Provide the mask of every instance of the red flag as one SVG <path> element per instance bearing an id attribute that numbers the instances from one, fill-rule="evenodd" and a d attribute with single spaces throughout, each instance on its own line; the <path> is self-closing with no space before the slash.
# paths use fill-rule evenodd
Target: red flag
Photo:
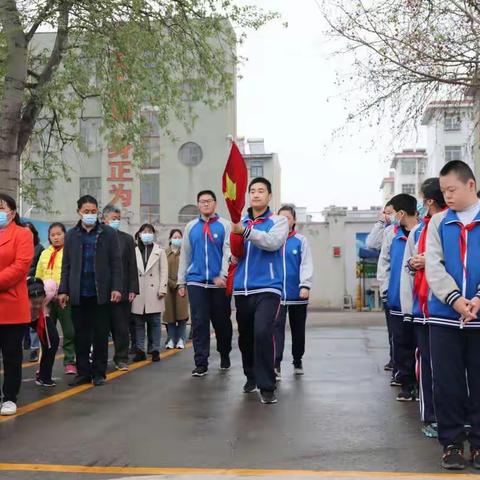
<path id="1" fill-rule="evenodd" d="M 231 149 L 227 163 L 222 179 L 222 189 L 227 206 L 233 223 L 237 223 L 241 221 L 242 213 L 245 203 L 245 198 L 248 180 L 248 173 L 245 161 L 235 142 L 232 142 Z M 243 236 L 231 233 L 230 238 L 230 242 L 231 252 L 234 257 L 239 258 L 243 256 Z M 231 294 L 233 290 L 233 282 L 236 266 L 230 263 L 227 280 L 227 294 Z"/>
<path id="2" fill-rule="evenodd" d="M 236 223 L 240 222 L 243 209 L 245 205 L 245 198 L 248 180 L 248 173 L 245 161 L 235 142 L 232 142 L 231 150 L 229 156 L 222 178 L 222 189 L 232 222 Z"/>

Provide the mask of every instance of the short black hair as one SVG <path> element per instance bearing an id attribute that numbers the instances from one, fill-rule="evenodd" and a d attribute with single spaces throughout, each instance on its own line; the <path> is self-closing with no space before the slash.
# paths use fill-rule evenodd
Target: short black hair
<path id="1" fill-rule="evenodd" d="M 98 203 L 96 199 L 93 196 L 89 195 L 85 195 L 81 197 L 80 197 L 77 202 L 77 206 L 78 210 L 80 210 L 84 204 L 89 203 L 94 204 L 98 209 Z"/>
<path id="2" fill-rule="evenodd" d="M 199 201 L 201 196 L 205 195 L 209 195 L 213 198 L 215 202 L 217 201 L 216 194 L 211 190 L 201 190 L 197 195 L 197 204 Z"/>
<path id="3" fill-rule="evenodd" d="M 183 239 L 183 234 L 181 230 L 175 228 L 171 230 L 169 234 L 169 240 L 172 239 L 172 238 L 175 233 L 179 233 L 182 237 Z"/>
<path id="4" fill-rule="evenodd" d="M 40 278 L 34 277 L 28 277 L 27 280 L 27 287 L 29 298 L 34 298 L 47 296 L 45 294 L 44 284 L 43 282 Z"/>
<path id="5" fill-rule="evenodd" d="M 257 183 L 261 183 L 265 185 L 267 189 L 268 193 L 272 194 L 272 189 L 271 182 L 265 178 L 263 177 L 257 177 L 250 181 L 250 183 L 248 188 L 249 192 L 252 186 L 253 185 Z"/>
<path id="6" fill-rule="evenodd" d="M 459 160 L 455 160 L 449 162 L 444 165 L 440 172 L 440 177 L 445 176 L 451 173 L 455 173 L 462 182 L 466 184 L 470 180 L 476 181 L 475 176 L 470 166 L 464 162 Z"/>
<path id="7" fill-rule="evenodd" d="M 32 222 L 28 221 L 23 223 L 23 226 L 27 228 L 31 231 L 33 236 L 33 240 L 34 246 L 36 246 L 40 243 L 40 239 L 38 231 Z"/>
<path id="8" fill-rule="evenodd" d="M 442 192 L 440 186 L 439 177 L 434 177 L 427 179 L 422 183 L 421 190 L 424 200 L 434 200 L 438 206 L 438 207 L 442 209 L 446 207 L 446 203 Z"/>
<path id="9" fill-rule="evenodd" d="M 16 212 L 14 217 L 13 222 L 20 226 L 23 226 L 20 219 L 19 215 L 17 211 L 17 206 L 15 200 L 10 196 L 4 193 L 0 193 L 0 203 L 5 203 L 8 207 L 11 210 Z"/>
<path id="10" fill-rule="evenodd" d="M 412 216 L 416 214 L 417 210 L 417 202 L 416 198 L 408 194 L 403 193 L 394 196 L 391 200 L 391 205 L 397 213 L 402 210 L 406 212 L 407 214 Z"/>
<path id="11" fill-rule="evenodd" d="M 282 205 L 278 212 L 279 215 L 282 211 L 286 211 L 290 212 L 294 219 L 296 220 L 296 211 L 294 207 L 294 206 L 286 204 L 284 205 Z"/>

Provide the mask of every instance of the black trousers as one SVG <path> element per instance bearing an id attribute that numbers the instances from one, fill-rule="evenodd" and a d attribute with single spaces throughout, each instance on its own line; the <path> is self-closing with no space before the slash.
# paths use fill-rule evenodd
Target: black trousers
<path id="1" fill-rule="evenodd" d="M 433 325 L 430 325 L 430 342 L 433 376 L 433 387 L 434 403 L 438 426 L 439 441 L 442 446 L 463 443 L 467 438 L 465 423 L 471 422 L 471 429 L 468 436 L 471 446 L 480 449 L 480 330 Z"/>
<path id="2" fill-rule="evenodd" d="M 46 318 L 46 325 L 45 340 L 39 337 L 41 345 L 41 356 L 39 368 L 39 378 L 43 381 L 48 382 L 52 381 L 52 372 L 56 354 L 59 346 L 59 335 L 56 326 L 56 321 L 52 320 L 48 315 Z"/>
<path id="3" fill-rule="evenodd" d="M 403 316 L 394 316 L 389 314 L 390 323 L 392 331 L 392 343 L 394 370 L 394 378 L 404 386 L 412 386 L 416 384 L 415 369 L 415 341 L 414 326 L 413 322 L 407 322 L 403 321 Z"/>
<path id="4" fill-rule="evenodd" d="M 123 301 L 115 304 L 114 303 L 110 304 L 110 327 L 114 343 L 114 355 L 113 359 L 116 364 L 121 363 L 128 363 L 129 337 L 129 327 L 131 308 L 131 303 L 127 301 Z"/>
<path id="5" fill-rule="evenodd" d="M 285 329 L 287 314 L 288 314 L 292 340 L 292 354 L 294 366 L 300 366 L 305 352 L 305 332 L 307 312 L 307 304 L 302 304 L 298 305 L 282 305 L 275 325 L 275 367 L 279 368 L 283 358 L 285 339 Z"/>
<path id="6" fill-rule="evenodd" d="M 212 324 L 215 332 L 217 344 L 217 350 L 222 356 L 230 353 L 232 346 L 231 297 L 227 296 L 225 289 L 219 288 L 206 288 L 189 285 L 188 292 L 192 317 L 194 359 L 196 367 L 207 367 L 210 350 L 210 320 Z"/>
<path id="7" fill-rule="evenodd" d="M 275 323 L 279 314 L 280 306 L 280 297 L 273 293 L 260 293 L 246 296 L 235 296 L 239 337 L 238 342 L 241 353 L 244 373 L 248 380 L 254 381 L 260 390 L 267 391 L 275 390 L 274 358 L 275 342 L 274 338 L 275 328 Z"/>
<path id="8" fill-rule="evenodd" d="M 424 422 L 431 423 L 436 421 L 433 399 L 433 388 L 430 349 L 430 340 L 429 325 L 425 325 L 416 323 L 414 327 L 417 349 L 417 359 L 419 370 L 419 384 L 421 420 Z"/>
<path id="9" fill-rule="evenodd" d="M 103 305 L 98 305 L 96 297 L 81 297 L 80 304 L 72 306 L 72 317 L 75 333 L 75 345 L 76 359 L 78 375 L 89 378 L 96 377 L 104 377 L 105 379 L 108 359 L 108 337 L 110 329 L 110 317 L 109 304 Z M 92 364 L 89 360 L 90 350 L 93 345 L 93 349 Z"/>
<path id="10" fill-rule="evenodd" d="M 27 324 L 2 324 L 0 327 L 0 348 L 2 355 L 4 374 L 2 391 L 4 402 L 9 401 L 16 403 L 21 384 L 22 374 L 23 344 L 23 339 L 28 326 Z"/>

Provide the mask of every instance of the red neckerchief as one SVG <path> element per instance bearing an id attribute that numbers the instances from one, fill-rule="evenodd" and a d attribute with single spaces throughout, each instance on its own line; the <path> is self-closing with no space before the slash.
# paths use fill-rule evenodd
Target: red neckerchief
<path id="1" fill-rule="evenodd" d="M 429 316 L 428 307 L 428 299 L 429 287 L 427 282 L 425 273 L 425 269 L 416 271 L 414 278 L 414 284 L 413 288 L 414 292 L 418 299 L 420 308 L 426 318 Z M 423 219 L 424 223 L 424 227 L 420 235 L 418 243 L 418 254 L 423 254 L 426 250 L 426 239 L 427 235 L 428 227 L 431 217 L 427 216 Z"/>
<path id="2" fill-rule="evenodd" d="M 53 247 L 54 249 L 50 256 L 50 258 L 47 266 L 47 270 L 53 270 L 55 264 L 55 260 L 58 253 L 60 251 L 63 249 L 63 246 L 59 247 Z"/>
<path id="3" fill-rule="evenodd" d="M 214 238 L 211 231 L 210 224 L 214 223 L 214 222 L 218 221 L 218 216 L 215 216 L 210 218 L 209 217 L 208 221 L 204 221 L 203 232 L 204 234 L 208 235 L 209 238 L 212 243 L 214 242 Z"/>
<path id="4" fill-rule="evenodd" d="M 44 345 L 45 343 L 46 345 L 46 321 L 45 316 L 43 310 L 40 310 L 40 311 L 37 322 L 36 329 L 38 336 Z"/>
<path id="5" fill-rule="evenodd" d="M 477 226 L 480 222 L 476 221 L 464 226 L 461 222 L 456 223 L 460 226 L 460 239 L 459 237 L 460 249 L 461 260 L 464 270 L 466 276 L 466 270 L 465 259 L 467 247 L 467 237 L 466 233 L 472 230 Z"/>
<path id="6" fill-rule="evenodd" d="M 294 230 L 293 230 L 289 233 L 288 238 L 290 238 L 296 235 L 298 233 Z"/>

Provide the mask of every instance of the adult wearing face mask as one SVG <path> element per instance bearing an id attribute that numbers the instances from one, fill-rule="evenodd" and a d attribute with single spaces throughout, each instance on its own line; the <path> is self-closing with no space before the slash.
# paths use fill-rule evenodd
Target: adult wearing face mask
<path id="1" fill-rule="evenodd" d="M 189 308 L 188 295 L 180 296 L 177 286 L 180 255 L 183 238 L 182 232 L 177 229 L 172 229 L 169 235 L 169 246 L 166 251 L 168 263 L 168 290 L 166 300 L 166 307 L 163 322 L 167 325 L 168 339 L 166 348 L 171 349 L 175 348 L 182 349 L 185 347 L 186 335 L 186 327 L 189 316 Z"/>
<path id="2" fill-rule="evenodd" d="M 16 204 L 13 198 L 0 192 L 0 350 L 2 357 L 4 370 L 3 377 L 1 415 L 14 415 L 17 410 L 16 403 L 21 384 L 22 372 L 22 340 L 30 320 L 30 305 L 28 295 L 26 279 L 33 258 L 34 252 L 32 233 L 22 226 L 16 210 Z"/>
<path id="3" fill-rule="evenodd" d="M 120 252 L 122 264 L 122 297 L 120 302 L 111 304 L 111 329 L 114 342 L 114 365 L 117 370 L 128 371 L 129 328 L 131 305 L 139 291 L 139 285 L 137 271 L 137 266 L 134 241 L 131 235 L 119 230 L 121 222 L 121 210 L 114 205 L 109 204 L 103 210 L 103 221 L 117 232 L 120 248 Z"/>
<path id="4" fill-rule="evenodd" d="M 72 307 L 72 317 L 75 335 L 75 349 L 78 374 L 69 386 L 75 386 L 92 382 L 96 387 L 105 384 L 108 355 L 108 335 L 110 330 L 109 311 L 110 303 L 118 303 L 122 297 L 122 272 L 119 241 L 116 231 L 107 225 L 101 224 L 98 220 L 98 204 L 96 199 L 88 194 L 80 198 L 77 203 L 77 210 L 80 220 L 66 235 L 62 263 L 61 283 L 59 289 L 58 302 L 64 309 L 69 299 Z M 90 363 L 90 352 L 93 345 L 92 363 Z"/>
<path id="5" fill-rule="evenodd" d="M 152 362 L 160 361 L 161 319 L 161 315 L 165 309 L 164 297 L 167 293 L 168 269 L 167 257 L 164 250 L 154 242 L 155 238 L 155 228 L 150 224 L 143 224 L 135 236 L 137 243 L 136 251 L 139 286 L 139 292 L 132 304 L 132 313 L 135 319 L 136 331 L 136 354 L 132 361 L 137 362 L 146 360 L 145 347 L 145 323 L 149 328 L 152 338 Z"/>

